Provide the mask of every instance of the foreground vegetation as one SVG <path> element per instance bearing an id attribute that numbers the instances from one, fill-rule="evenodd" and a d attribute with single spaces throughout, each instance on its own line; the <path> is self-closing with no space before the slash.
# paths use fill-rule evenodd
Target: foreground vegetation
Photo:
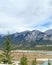
<path id="1" fill-rule="evenodd" d="M 12 64 L 13 65 L 13 59 L 12 52 L 11 51 L 17 48 L 14 48 L 12 44 L 10 38 L 10 36 L 9 33 L 5 41 L 2 49 L 1 48 L 2 54 L 0 54 L 0 63 L 5 64 Z M 27 57 L 23 54 L 23 56 L 22 56 L 20 61 L 20 65 L 28 65 L 28 61 Z M 36 57 L 33 61 L 32 59 L 32 64 L 30 65 L 37 65 Z M 44 47 L 40 48 L 39 46 L 39 48 L 35 47 L 34 49 L 38 50 L 38 49 L 42 50 L 42 49 L 45 50 L 45 49 L 48 50 L 46 46 L 46 48 Z M 48 60 L 48 65 L 51 65 L 50 60 Z M 27 47 L 26 47 L 27 49 L 29 48 Z M 31 49 L 33 49 L 32 47 Z M 21 48 L 20 47 L 20 49 L 21 49 Z M 23 47 L 23 49 L 24 49 L 24 48 Z M 50 49 L 51 49 L 51 48 L 50 47 Z M 36 48 L 37 48 L 37 49 L 36 49 Z"/>
<path id="2" fill-rule="evenodd" d="M 9 33 L 4 43 L 3 49 L 2 50 L 2 54 L 0 56 L 0 62 L 4 64 L 12 64 L 12 60 L 13 56 L 12 58 L 11 53 L 12 55 L 11 50 L 13 50 L 13 48 L 11 43 Z"/>

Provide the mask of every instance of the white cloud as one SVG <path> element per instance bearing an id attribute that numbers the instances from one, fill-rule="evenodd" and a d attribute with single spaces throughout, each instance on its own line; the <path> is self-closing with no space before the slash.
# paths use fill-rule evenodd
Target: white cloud
<path id="1" fill-rule="evenodd" d="M 52 5 L 51 0 L 7 0 L 3 1 L 5 0 L 0 0 L 0 29 L 1 33 L 4 32 L 8 32 L 8 31 L 12 32 L 21 31 L 27 30 L 38 29 L 44 31 L 46 28 L 47 30 L 46 26 L 44 27 L 38 25 L 48 22 L 49 21 L 51 21 L 52 23 L 52 12 L 51 14 L 52 10 L 52 6 L 51 3 Z M 49 27 L 50 28 L 52 28 L 51 24 Z"/>

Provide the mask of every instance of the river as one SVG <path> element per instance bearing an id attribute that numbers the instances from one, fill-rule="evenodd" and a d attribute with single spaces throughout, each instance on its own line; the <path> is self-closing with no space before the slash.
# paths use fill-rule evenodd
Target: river
<path id="1" fill-rule="evenodd" d="M 52 55 L 52 51 L 47 51 L 35 50 L 14 50 L 11 52 L 31 52 L 40 53 L 45 54 Z"/>

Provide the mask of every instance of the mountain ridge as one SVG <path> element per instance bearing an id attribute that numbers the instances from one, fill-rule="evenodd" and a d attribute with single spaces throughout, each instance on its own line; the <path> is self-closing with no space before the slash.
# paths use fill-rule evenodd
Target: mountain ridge
<path id="1" fill-rule="evenodd" d="M 38 30 L 33 30 L 31 31 L 26 31 L 18 33 L 19 32 L 11 34 L 10 33 L 10 37 L 12 44 L 20 48 L 23 47 L 21 48 L 26 47 L 30 46 L 28 47 L 34 47 L 36 45 L 47 45 L 52 44 L 52 34 L 49 33 L 48 35 L 46 30 L 45 32 L 42 32 Z M 0 44 L 2 45 L 4 42 L 7 36 L 8 35 L 0 35 Z M 49 31 L 52 31 L 52 29 L 51 30 L 47 30 Z M 52 32 L 51 32 L 51 33 L 52 33 Z"/>

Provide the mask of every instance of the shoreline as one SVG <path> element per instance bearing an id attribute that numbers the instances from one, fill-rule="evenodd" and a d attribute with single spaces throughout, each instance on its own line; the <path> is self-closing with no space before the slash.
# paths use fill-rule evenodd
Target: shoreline
<path id="1" fill-rule="evenodd" d="M 52 52 L 50 49 L 50 51 L 48 50 L 12 50 L 12 52 L 40 52 L 38 51 L 43 52 Z"/>

